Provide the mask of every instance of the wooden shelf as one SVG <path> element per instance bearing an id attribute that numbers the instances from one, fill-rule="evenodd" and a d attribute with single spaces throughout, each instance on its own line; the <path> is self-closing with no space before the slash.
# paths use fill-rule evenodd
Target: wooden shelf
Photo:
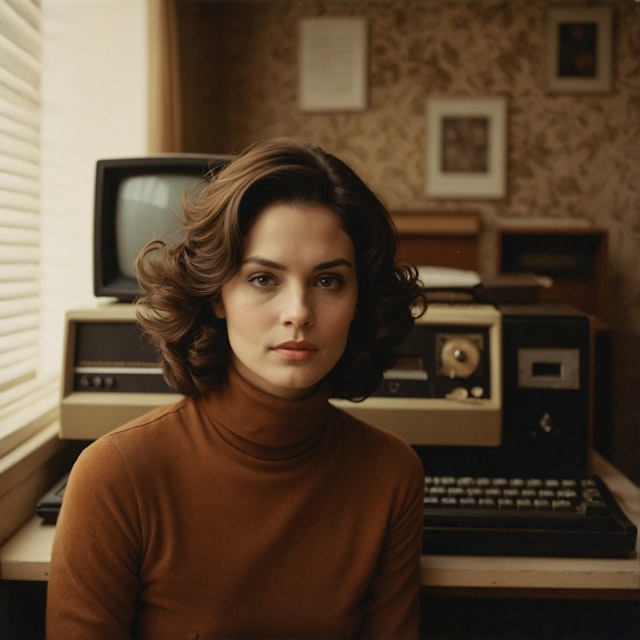
<path id="1" fill-rule="evenodd" d="M 437 212 L 433 211 L 393 211 L 392 216 L 398 232 L 398 243 L 397 258 L 408 260 L 419 266 L 438 266 L 478 271 L 478 245 L 481 228 L 480 213 L 473 211 L 468 212 L 452 211 Z"/>
<path id="2" fill-rule="evenodd" d="M 602 320 L 607 318 L 608 233 L 606 229 L 584 226 L 535 226 L 498 227 L 496 233 L 497 274 L 518 273 L 533 273 L 551 278 L 553 285 L 540 291 L 540 300 L 567 303 Z"/>

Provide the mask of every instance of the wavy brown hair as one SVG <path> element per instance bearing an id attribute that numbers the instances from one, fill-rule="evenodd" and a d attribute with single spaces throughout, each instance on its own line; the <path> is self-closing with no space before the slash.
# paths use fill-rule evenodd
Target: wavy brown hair
<path id="1" fill-rule="evenodd" d="M 415 312 L 422 313 L 427 306 L 414 266 L 407 264 L 395 264 L 395 229 L 386 208 L 376 196 L 346 164 L 334 156 L 303 141 L 288 139 L 275 139 L 250 148 L 196 189 L 185 194 L 183 221 L 184 239 L 173 246 L 155 240 L 142 250 L 137 262 L 138 280 L 143 293 L 138 301 L 138 320 L 158 350 L 166 379 L 181 394 L 207 393 L 226 378 L 231 353 L 224 320 L 214 317 L 212 303 L 219 301 L 222 289 L 238 271 L 243 257 L 244 238 L 258 213 L 271 204 L 310 203 L 328 205 L 335 213 L 354 244 L 358 282 L 357 313 L 352 323 L 344 354 L 329 375 L 333 396 L 359 401 L 370 395 L 381 382 L 383 371 L 391 364 L 392 352 L 413 325 Z"/>

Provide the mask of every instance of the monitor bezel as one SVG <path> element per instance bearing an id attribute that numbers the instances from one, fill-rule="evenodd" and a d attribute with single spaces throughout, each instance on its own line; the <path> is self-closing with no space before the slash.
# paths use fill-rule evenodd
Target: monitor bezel
<path id="1" fill-rule="evenodd" d="M 93 261 L 93 283 L 94 295 L 99 298 L 114 298 L 121 302 L 133 302 L 140 293 L 136 278 L 122 274 L 117 263 L 116 228 L 116 207 L 118 191 L 124 179 L 141 175 L 193 173 L 195 183 L 199 178 L 204 178 L 212 171 L 217 172 L 230 161 L 231 156 L 206 154 L 189 154 L 185 153 L 121 158 L 99 159 L 96 164 L 94 213 Z"/>

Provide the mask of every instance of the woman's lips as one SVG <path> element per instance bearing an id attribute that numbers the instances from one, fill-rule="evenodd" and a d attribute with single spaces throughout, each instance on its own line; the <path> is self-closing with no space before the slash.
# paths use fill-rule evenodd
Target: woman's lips
<path id="1" fill-rule="evenodd" d="M 304 361 L 312 358 L 318 350 L 314 345 L 303 341 L 299 342 L 293 341 L 289 341 L 273 347 L 273 350 L 285 360 L 296 361 Z"/>

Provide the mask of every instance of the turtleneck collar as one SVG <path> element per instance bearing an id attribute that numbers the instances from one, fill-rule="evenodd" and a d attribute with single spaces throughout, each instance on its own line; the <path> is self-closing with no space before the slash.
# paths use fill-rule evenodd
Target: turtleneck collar
<path id="1" fill-rule="evenodd" d="M 234 448 L 254 458 L 273 460 L 284 460 L 298 457 L 311 449 L 322 437 L 328 418 L 330 393 L 327 386 L 322 386 L 310 396 L 301 400 L 286 400 L 268 394 L 249 384 L 231 367 L 225 383 L 202 398 L 204 410 L 211 424 L 223 439 Z"/>

